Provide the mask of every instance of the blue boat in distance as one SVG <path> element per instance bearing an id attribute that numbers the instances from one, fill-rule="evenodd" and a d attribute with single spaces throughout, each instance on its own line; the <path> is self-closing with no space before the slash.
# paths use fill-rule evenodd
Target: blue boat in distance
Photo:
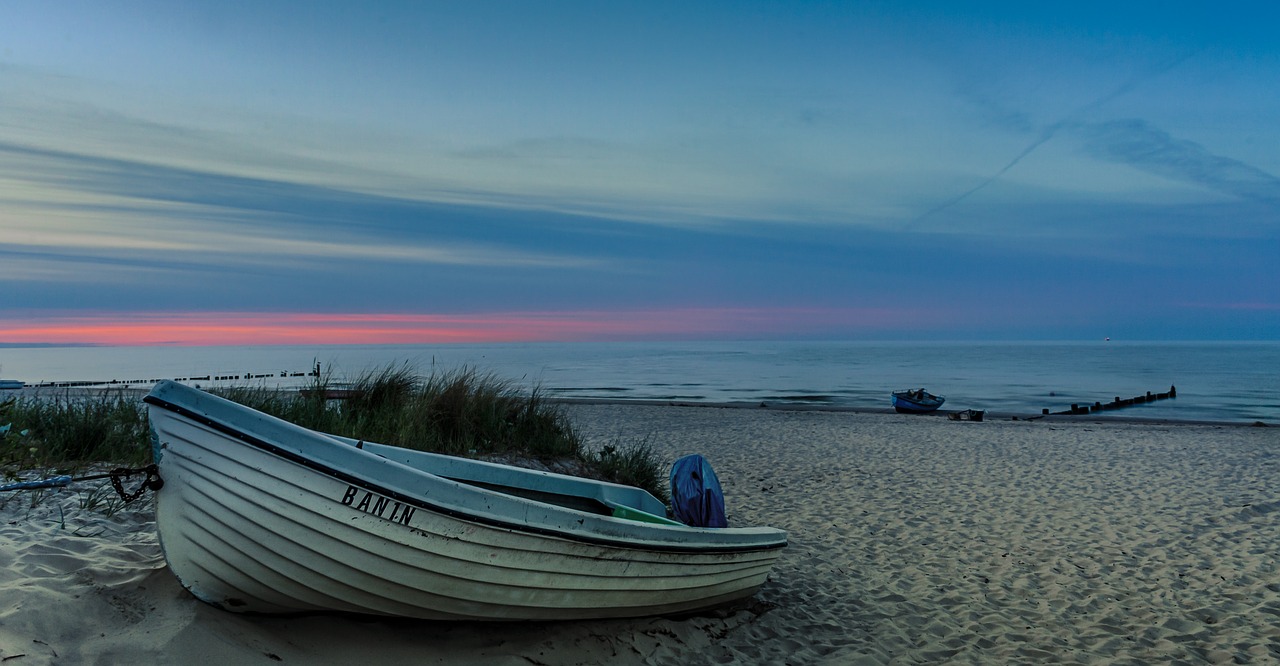
<path id="1" fill-rule="evenodd" d="M 924 388 L 892 392 L 892 405 L 898 413 L 927 413 L 937 410 L 944 402 L 946 398 L 928 393 Z"/>

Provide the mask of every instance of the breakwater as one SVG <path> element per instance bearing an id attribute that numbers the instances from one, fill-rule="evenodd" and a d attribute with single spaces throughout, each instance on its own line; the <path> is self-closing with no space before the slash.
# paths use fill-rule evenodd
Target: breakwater
<path id="1" fill-rule="evenodd" d="M 180 382 L 200 382 L 243 381 L 320 377 L 320 364 L 306 371 L 231 372 L 196 374 L 175 377 L 95 380 L 72 380 L 52 381 L 24 384 L 25 388 L 129 388 L 148 387 L 167 379 Z"/>
<path id="2" fill-rule="evenodd" d="M 1123 398 L 1116 396 L 1113 401 L 1104 403 L 1100 401 L 1096 402 L 1091 405 L 1082 405 L 1074 402 L 1068 410 L 1052 412 L 1047 407 L 1041 411 L 1045 415 L 1053 414 L 1060 415 L 1081 415 L 1119 409 L 1126 407 L 1168 399 L 1177 398 L 1176 386 L 1171 386 L 1168 392 L 1158 393 L 1148 392 L 1144 395 L 1137 396 L 1130 398 Z"/>

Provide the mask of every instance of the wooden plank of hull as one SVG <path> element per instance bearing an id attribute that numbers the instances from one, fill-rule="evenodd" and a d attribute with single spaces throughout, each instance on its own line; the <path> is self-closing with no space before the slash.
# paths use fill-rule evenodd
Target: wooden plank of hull
<path id="1" fill-rule="evenodd" d="M 564 619 L 664 614 L 700 609 L 753 594 L 763 583 L 779 552 L 777 548 L 720 552 L 675 552 L 589 543 L 485 524 L 416 507 L 403 506 L 397 514 L 395 500 L 364 490 L 354 490 L 348 482 L 231 439 L 205 425 L 153 409 L 153 419 L 164 447 L 159 469 L 167 482 L 157 495 L 157 517 L 164 552 L 175 574 L 196 597 L 232 611 L 274 613 L 340 611 L 441 619 Z M 383 501 L 381 516 L 373 509 Z"/>

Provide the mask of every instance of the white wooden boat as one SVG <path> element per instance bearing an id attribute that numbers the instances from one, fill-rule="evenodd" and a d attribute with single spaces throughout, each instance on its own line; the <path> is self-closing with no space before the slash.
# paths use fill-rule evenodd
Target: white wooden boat
<path id="1" fill-rule="evenodd" d="M 759 589 L 787 541 L 784 531 L 766 527 L 691 528 L 667 519 L 664 505 L 642 489 L 345 439 L 309 430 L 181 384 L 164 380 L 148 396 L 155 460 L 164 483 L 156 497 L 157 526 L 165 558 L 181 583 L 199 599 L 229 611 L 265 613 L 343 612 L 453 620 L 545 620 L 637 616 L 696 611 L 751 596 Z"/>

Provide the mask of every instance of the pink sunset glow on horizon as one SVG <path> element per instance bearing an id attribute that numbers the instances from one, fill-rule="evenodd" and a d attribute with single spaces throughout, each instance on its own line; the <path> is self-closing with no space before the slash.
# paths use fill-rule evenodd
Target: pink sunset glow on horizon
<path id="1" fill-rule="evenodd" d="M 783 335 L 787 336 L 874 330 L 923 324 L 937 316 L 908 310 L 869 309 L 739 308 L 690 308 L 659 310 L 485 313 L 481 314 L 407 314 L 192 312 L 178 313 L 117 313 L 93 315 L 38 316 L 17 320 L 0 320 L 0 342 L 11 344 L 81 344 L 115 346 L 209 346 L 331 344 L 421 344 L 639 340 L 673 338 L 735 338 Z"/>

